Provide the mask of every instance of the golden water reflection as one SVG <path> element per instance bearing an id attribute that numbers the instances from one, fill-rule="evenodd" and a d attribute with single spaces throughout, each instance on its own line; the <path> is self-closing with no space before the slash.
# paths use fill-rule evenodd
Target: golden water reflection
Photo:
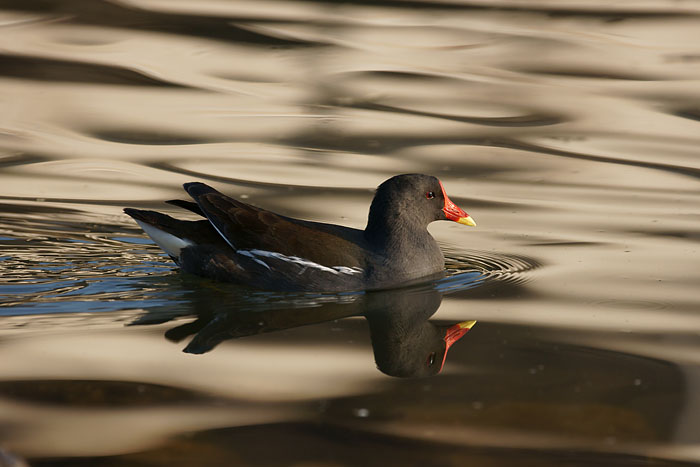
<path id="1" fill-rule="evenodd" d="M 687 2 L 654 1 L 619 4 L 568 1 L 364 2 L 72 1 L 6 1 L 0 10 L 0 335 L 0 460 L 13 453 L 36 465 L 63 465 L 73 458 L 92 464 L 199 465 L 232 464 L 401 465 L 677 465 L 700 462 L 697 349 L 700 344 L 698 242 L 700 235 L 698 139 L 699 8 Z M 450 350 L 444 372 L 430 379 L 390 379 L 375 369 L 370 324 L 362 317 L 327 316 L 329 320 L 226 341 L 202 356 L 186 354 L 162 335 L 195 320 L 192 292 L 212 287 L 181 276 L 120 210 L 125 206 L 168 209 L 161 201 L 182 197 L 181 183 L 201 179 L 229 194 L 290 216 L 363 228 L 373 188 L 392 174 L 421 171 L 439 176 L 455 202 L 479 219 L 477 230 L 437 222 L 429 228 L 444 248 L 453 282 L 442 283 L 443 302 L 426 323 L 433 329 L 476 318 L 478 324 Z M 173 321 L 147 326 L 127 326 L 159 311 Z M 464 273 L 484 274 L 483 280 L 459 281 Z"/>

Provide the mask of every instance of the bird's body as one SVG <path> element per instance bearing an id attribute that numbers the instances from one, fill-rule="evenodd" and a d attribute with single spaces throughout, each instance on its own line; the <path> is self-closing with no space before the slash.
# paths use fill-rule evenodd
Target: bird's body
<path id="1" fill-rule="evenodd" d="M 448 220 L 473 225 L 471 218 L 449 200 L 439 180 L 428 175 L 410 174 L 393 177 L 379 186 L 371 206 L 367 227 L 363 230 L 290 218 L 252 206 L 227 196 L 202 183 L 188 183 L 183 187 L 196 202 L 176 201 L 170 202 L 205 217 L 197 221 L 178 220 L 161 213 L 127 208 L 125 212 L 136 220 L 144 230 L 185 272 L 268 290 L 295 291 L 345 291 L 388 288 L 442 273 L 444 269 L 444 259 L 439 246 L 427 230 L 427 225 L 434 220 Z"/>

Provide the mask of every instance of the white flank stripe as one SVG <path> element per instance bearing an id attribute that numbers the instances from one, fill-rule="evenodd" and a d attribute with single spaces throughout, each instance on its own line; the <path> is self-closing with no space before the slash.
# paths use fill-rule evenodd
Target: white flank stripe
<path id="1" fill-rule="evenodd" d="M 360 268 L 355 267 L 337 266 L 333 266 L 332 268 L 337 271 L 344 274 L 359 274 L 363 272 L 364 271 Z"/>
<path id="2" fill-rule="evenodd" d="M 255 249 L 251 250 L 237 250 L 238 253 L 252 258 L 269 268 L 267 264 L 255 258 L 256 257 L 265 257 L 293 263 L 306 268 L 313 268 L 334 274 L 346 274 L 350 275 L 355 274 L 361 274 L 364 270 L 354 267 L 338 266 L 328 267 L 306 259 L 294 256 L 288 256 L 277 252 Z"/>
<path id="3" fill-rule="evenodd" d="M 138 224 L 151 238 L 157 245 L 169 255 L 176 258 L 179 258 L 181 250 L 186 247 L 194 244 L 191 241 L 177 237 L 142 221 L 136 220 Z"/>
<path id="4" fill-rule="evenodd" d="M 255 257 L 250 251 L 244 250 L 238 250 L 237 253 L 238 253 L 251 258 L 256 262 L 264 266 L 269 270 L 271 270 L 271 268 L 263 261 L 256 258 Z"/>

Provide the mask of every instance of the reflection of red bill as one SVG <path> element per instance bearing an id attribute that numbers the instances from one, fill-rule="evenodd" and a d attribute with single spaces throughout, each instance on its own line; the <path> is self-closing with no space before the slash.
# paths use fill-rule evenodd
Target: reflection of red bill
<path id="1" fill-rule="evenodd" d="M 448 197 L 444 188 L 441 181 L 440 184 L 444 198 L 444 204 L 443 211 L 447 219 L 466 225 L 471 226 L 476 226 L 475 221 L 462 209 L 453 203 Z"/>
<path id="2" fill-rule="evenodd" d="M 443 368 L 446 360 L 447 353 L 450 347 L 462 337 L 476 324 L 476 320 L 470 320 L 468 321 L 460 322 L 448 328 L 444 339 L 446 346 L 440 370 Z"/>

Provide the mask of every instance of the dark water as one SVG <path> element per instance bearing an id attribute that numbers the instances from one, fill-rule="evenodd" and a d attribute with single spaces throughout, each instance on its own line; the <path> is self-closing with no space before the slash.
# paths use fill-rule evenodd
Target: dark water
<path id="1" fill-rule="evenodd" d="M 0 465 L 72 466 L 259 465 L 302 466 L 391 465 L 479 466 L 546 465 L 664 466 L 700 464 L 700 7 L 687 1 L 616 2 L 532 1 L 260 2 L 127 0 L 7 1 L 0 7 Z M 271 294 L 180 275 L 167 258 L 120 209 L 125 206 L 173 210 L 161 201 L 181 197 L 181 183 L 200 179 L 234 196 L 287 215 L 363 228 L 373 188 L 393 174 L 427 172 L 441 178 L 451 198 L 478 221 L 476 230 L 445 222 L 430 226 L 447 255 L 448 278 L 405 289 L 372 294 Z M 478 323 L 451 348 L 440 374 L 446 330 L 473 319 Z"/>

